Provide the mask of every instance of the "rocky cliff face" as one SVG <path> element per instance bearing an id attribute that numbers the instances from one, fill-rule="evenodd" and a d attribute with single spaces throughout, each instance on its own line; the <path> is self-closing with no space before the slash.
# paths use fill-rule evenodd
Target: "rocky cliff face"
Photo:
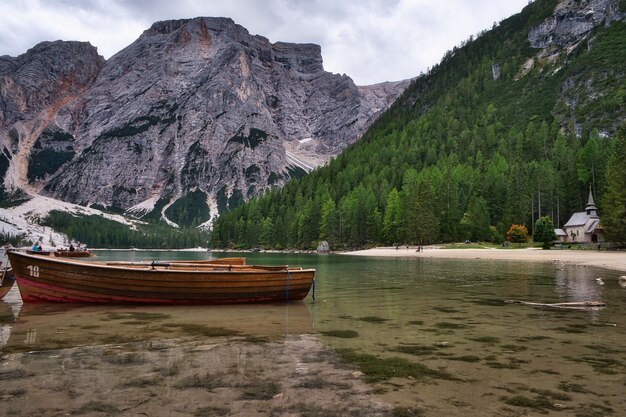
<path id="1" fill-rule="evenodd" d="M 197 18 L 156 23 L 135 42 L 105 62 L 88 43 L 60 42 L 40 44 L 18 58 L 0 57 L 1 102 L 0 135 L 5 148 L 5 187 L 23 189 L 79 204 L 127 210 L 140 215 L 150 212 L 164 214 L 175 201 L 185 201 L 187 195 L 204 193 L 211 215 L 309 171 L 357 140 L 371 122 L 400 95 L 408 82 L 388 83 L 358 88 L 349 77 L 324 72 L 319 45 L 308 44 L 270 43 L 266 38 L 250 35 L 244 28 L 225 18 Z"/>
<path id="2" fill-rule="evenodd" d="M 96 49 L 88 43 L 55 41 L 57 42 L 43 42 L 17 58 L 5 56 L 0 57 L 0 150 L 0 177 L 4 180 L 0 185 L 0 197 L 4 196 L 5 189 L 14 191 L 20 188 L 31 190 L 27 180 L 28 160 L 32 149 L 38 138 L 49 124 L 54 124 L 54 118 L 59 109 L 66 105 L 92 85 L 104 63 L 104 59 L 98 55 Z"/>
<path id="3" fill-rule="evenodd" d="M 623 43 L 623 26 L 626 16 L 619 0 L 563 0 L 558 2 L 554 14 L 529 31 L 528 38 L 531 46 L 537 49 L 537 54 L 526 62 L 518 73 L 523 76 L 536 67 L 541 71 L 545 68 L 551 68 L 551 75 L 559 79 L 561 68 L 567 68 L 569 56 L 575 55 L 581 50 L 592 50 L 596 47 L 597 27 L 603 27 L 612 35 L 604 37 L 602 48 L 615 48 L 617 54 Z M 619 127 L 623 122 L 623 114 L 605 114 L 604 107 L 611 108 L 601 104 L 601 100 L 614 101 L 614 97 L 605 97 L 609 91 L 620 91 L 626 72 L 624 65 L 612 66 L 605 63 L 594 69 L 594 63 L 583 67 L 561 80 L 559 99 L 553 113 L 562 126 L 573 125 L 579 135 L 582 131 L 582 127 L 578 120 L 583 113 L 587 119 L 598 119 L 604 121 L 601 134 L 608 135 Z M 613 36 L 615 40 L 605 40 Z"/>
<path id="4" fill-rule="evenodd" d="M 591 32 L 593 28 L 601 24 L 609 25 L 614 21 L 623 19 L 617 0 L 564 0 L 559 2 L 553 15 L 528 33 L 528 38 L 533 48 L 545 48 L 549 46 L 571 46 L 579 41 Z"/>

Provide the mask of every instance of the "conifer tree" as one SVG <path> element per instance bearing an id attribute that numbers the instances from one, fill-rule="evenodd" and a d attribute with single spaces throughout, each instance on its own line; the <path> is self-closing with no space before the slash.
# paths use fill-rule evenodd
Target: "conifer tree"
<path id="1" fill-rule="evenodd" d="M 612 154 L 609 158 L 606 177 L 606 191 L 602 200 L 602 223 L 606 231 L 608 240 L 617 243 L 626 244 L 626 124 L 621 127 L 616 136 Z"/>
<path id="2" fill-rule="evenodd" d="M 331 247 L 337 242 L 338 226 L 336 205 L 333 199 L 329 197 L 323 204 L 321 210 L 320 231 L 319 236 L 319 240 L 324 241 L 328 241 Z"/>
<path id="3" fill-rule="evenodd" d="M 387 200 L 383 222 L 383 233 L 388 243 L 395 244 L 399 244 L 403 242 L 403 238 L 402 234 L 403 230 L 403 216 L 400 196 L 397 189 L 393 188 L 389 194 Z"/>

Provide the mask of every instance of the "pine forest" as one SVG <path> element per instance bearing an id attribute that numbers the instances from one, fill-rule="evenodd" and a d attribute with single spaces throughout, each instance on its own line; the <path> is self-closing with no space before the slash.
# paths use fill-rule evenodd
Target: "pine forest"
<path id="1" fill-rule="evenodd" d="M 524 224 L 531 233 L 537 219 L 547 216 L 559 228 L 573 212 L 583 209 L 590 187 L 608 217 L 624 202 L 624 171 L 607 174 L 607 166 L 622 164 L 617 157 L 625 140 L 617 138 L 620 124 L 624 122 L 626 94 L 626 47 L 626 23 L 618 22 L 597 28 L 591 39 L 547 59 L 527 42 L 528 31 L 552 13 L 556 4 L 555 0 L 531 2 L 521 13 L 507 19 L 448 52 L 438 65 L 416 78 L 400 99 L 378 119 L 361 139 L 321 169 L 221 215 L 214 224 L 211 243 L 215 247 L 284 249 L 289 248 L 314 249 L 319 241 L 327 241 L 333 249 L 470 240 L 502 242 L 511 224 Z"/>

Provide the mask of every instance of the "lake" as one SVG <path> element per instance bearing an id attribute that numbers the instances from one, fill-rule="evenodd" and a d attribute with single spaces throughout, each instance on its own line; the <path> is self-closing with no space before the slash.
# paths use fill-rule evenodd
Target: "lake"
<path id="1" fill-rule="evenodd" d="M 249 264 L 284 264 L 316 268 L 315 303 L 310 296 L 302 303 L 281 305 L 211 306 L 76 306 L 45 304 L 16 305 L 14 293 L 0 307 L 0 350 L 4 353 L 0 378 L 0 414 L 18 413 L 30 387 L 12 393 L 6 386 L 15 376 L 66 393 L 66 399 L 49 399 L 51 410 L 68 411 L 61 403 L 71 401 L 72 394 L 90 406 L 77 414 L 92 415 L 121 414 L 122 406 L 85 400 L 89 393 L 55 386 L 54 377 L 66 374 L 72 363 L 81 370 L 80 377 L 97 384 L 104 367 L 88 361 L 111 350 L 132 368 L 129 353 L 146 356 L 135 365 L 149 376 L 156 373 L 154 366 L 148 370 L 146 357 L 162 352 L 179 355 L 182 364 L 188 355 L 198 355 L 199 343 L 217 351 L 237 339 L 251 345 L 237 345 L 237 360 L 230 351 L 219 358 L 237 368 L 240 376 L 252 371 L 279 377 L 278 367 L 291 361 L 284 358 L 260 370 L 258 361 L 241 361 L 242 352 L 268 359 L 258 348 L 262 345 L 297 350 L 301 358 L 290 368 L 293 373 L 323 357 L 330 364 L 329 354 L 358 365 L 371 390 L 367 401 L 356 402 L 372 415 L 383 415 L 376 399 L 396 407 L 387 415 L 461 416 L 470 415 L 499 416 L 503 415 L 618 416 L 626 412 L 626 289 L 618 285 L 619 272 L 560 264 L 478 260 L 468 261 L 420 258 L 403 259 L 371 258 L 331 255 L 246 253 Z M 181 252 L 99 251 L 97 260 L 196 259 L 236 256 L 228 253 Z M 579 301 L 603 301 L 608 307 L 596 310 L 572 311 L 536 308 L 519 304 L 506 304 L 506 300 L 552 303 Z M 224 404 L 205 415 L 292 415 L 293 410 L 247 405 L 236 410 Z M 340 371 L 317 368 L 317 385 L 303 383 L 309 393 L 324 388 L 324 380 L 334 389 L 348 383 L 335 380 Z M 147 395 L 144 387 L 116 385 L 103 380 L 98 383 L 116 393 L 138 388 L 138 396 Z M 306 406 L 294 415 L 334 415 L 308 412 Z M 158 378 L 160 385 L 176 378 L 167 374 Z M 173 411 L 160 408 L 157 415 L 179 415 Z M 121 365 L 104 361 L 107 371 Z M 203 415 L 189 409 L 180 415 Z M 363 395 L 362 390 L 354 389 L 350 396 Z M 204 369 L 197 363 L 189 369 Z M 324 402 L 321 391 L 315 397 Z M 39 368 L 48 370 L 38 377 Z M 286 378 L 276 382 L 285 385 Z"/>

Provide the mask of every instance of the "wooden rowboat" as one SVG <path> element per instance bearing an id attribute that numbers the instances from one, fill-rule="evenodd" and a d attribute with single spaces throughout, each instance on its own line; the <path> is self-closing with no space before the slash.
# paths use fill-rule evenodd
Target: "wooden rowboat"
<path id="1" fill-rule="evenodd" d="M 64 250 L 57 250 L 53 252 L 54 257 L 75 258 L 81 258 L 95 256 L 91 251 L 85 250 L 76 251 Z"/>
<path id="2" fill-rule="evenodd" d="M 14 251 L 7 253 L 24 302 L 50 301 L 63 302 L 120 303 L 185 304 L 208 304 L 293 301 L 305 299 L 314 281 L 315 270 L 281 266 L 247 266 L 243 260 L 229 261 L 115 262 L 87 262 L 80 260 L 37 256 Z"/>
<path id="3" fill-rule="evenodd" d="M 36 250 L 36 251 L 29 249 L 27 249 L 25 253 L 30 254 L 42 256 L 49 256 L 53 253 L 51 251 L 43 250 Z"/>
<path id="4" fill-rule="evenodd" d="M 13 277 L 11 268 L 6 269 L 4 268 L 0 270 L 0 300 L 9 292 L 13 285 L 15 281 L 14 277 Z"/>

